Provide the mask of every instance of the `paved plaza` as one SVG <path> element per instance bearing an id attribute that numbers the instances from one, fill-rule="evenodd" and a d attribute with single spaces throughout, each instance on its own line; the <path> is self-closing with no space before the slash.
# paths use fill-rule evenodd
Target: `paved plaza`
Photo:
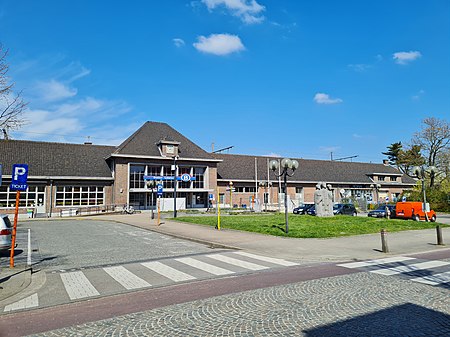
<path id="1" fill-rule="evenodd" d="M 333 277 L 249 291 L 190 302 L 122 316 L 95 322 L 47 332 L 35 336 L 448 336 L 450 332 L 450 301 L 448 289 L 416 283 L 408 280 L 365 272 Z"/>

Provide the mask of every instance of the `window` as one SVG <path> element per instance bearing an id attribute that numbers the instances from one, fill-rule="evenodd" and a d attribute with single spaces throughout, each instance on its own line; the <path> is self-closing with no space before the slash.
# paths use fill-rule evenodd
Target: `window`
<path id="1" fill-rule="evenodd" d="M 56 194 L 55 201 L 56 206 L 83 206 L 104 205 L 104 186 L 57 186 L 56 190 Z"/>
<path id="2" fill-rule="evenodd" d="M 45 186 L 28 186 L 27 190 L 20 193 L 19 207 L 34 207 L 38 205 L 43 205 L 45 200 Z M 0 208 L 15 208 L 16 196 L 16 191 L 10 191 L 9 186 L 0 186 Z"/>
<path id="3" fill-rule="evenodd" d="M 130 172 L 129 187 L 132 188 L 144 188 L 144 179 L 143 179 L 145 172 L 145 166 L 141 165 L 130 165 Z"/>
<path id="4" fill-rule="evenodd" d="M 256 187 L 254 186 L 248 186 L 250 187 L 245 187 L 245 192 L 251 193 L 255 193 L 256 191 Z"/>
<path id="5" fill-rule="evenodd" d="M 378 176 L 378 181 L 385 181 L 385 177 L 383 176 Z"/>
<path id="6" fill-rule="evenodd" d="M 195 176 L 194 185 L 193 183 L 194 188 L 204 188 L 204 179 L 205 167 L 194 167 L 194 178 Z"/>
<path id="7" fill-rule="evenodd" d="M 396 182 L 397 181 L 397 177 L 390 177 L 390 181 L 392 182 Z"/>
<path id="8" fill-rule="evenodd" d="M 240 187 L 234 187 L 235 191 L 235 192 L 239 193 L 243 193 L 244 191 L 244 187 L 238 186 Z"/>

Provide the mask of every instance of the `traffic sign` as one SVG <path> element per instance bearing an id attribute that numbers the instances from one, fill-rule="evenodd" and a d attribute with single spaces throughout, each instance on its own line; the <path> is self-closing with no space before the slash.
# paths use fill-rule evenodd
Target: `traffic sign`
<path id="1" fill-rule="evenodd" d="M 13 165 L 12 176 L 12 180 L 10 186 L 10 190 L 13 191 L 26 191 L 28 187 L 27 183 L 28 171 L 28 165 L 26 164 L 15 164 Z"/>
<path id="2" fill-rule="evenodd" d="M 402 202 L 406 202 L 406 196 L 403 196 L 402 198 Z"/>
<path id="3" fill-rule="evenodd" d="M 163 194 L 163 186 L 162 184 L 158 184 L 157 187 L 157 196 L 162 196 Z"/>
<path id="4" fill-rule="evenodd" d="M 385 198 L 386 203 L 387 202 L 389 202 L 389 197 L 387 195 Z"/>

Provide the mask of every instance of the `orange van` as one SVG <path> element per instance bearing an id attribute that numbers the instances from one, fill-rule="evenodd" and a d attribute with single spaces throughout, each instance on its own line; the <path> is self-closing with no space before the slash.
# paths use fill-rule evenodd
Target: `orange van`
<path id="1" fill-rule="evenodd" d="M 426 220 L 425 213 L 423 209 L 423 202 L 397 202 L 396 207 L 396 218 L 412 219 L 416 221 Z M 436 214 L 433 210 L 429 210 L 427 213 L 429 221 L 436 222 Z"/>

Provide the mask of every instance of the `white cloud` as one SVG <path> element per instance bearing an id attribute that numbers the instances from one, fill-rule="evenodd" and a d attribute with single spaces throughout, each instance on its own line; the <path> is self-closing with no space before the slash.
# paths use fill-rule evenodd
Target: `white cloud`
<path id="1" fill-rule="evenodd" d="M 265 18 L 261 15 L 265 8 L 265 7 L 261 5 L 255 0 L 201 0 L 207 7 L 211 11 L 219 7 L 225 7 L 232 15 L 237 17 L 241 19 L 244 23 L 249 24 L 254 24 L 261 23 Z"/>
<path id="2" fill-rule="evenodd" d="M 185 41 L 182 39 L 179 38 L 176 38 L 172 39 L 172 40 L 175 46 L 179 48 L 184 46 L 185 45 Z"/>
<path id="3" fill-rule="evenodd" d="M 335 104 L 342 103 L 343 101 L 342 99 L 338 98 L 336 98 L 332 99 L 328 94 L 322 93 L 316 93 L 314 97 L 314 101 L 319 104 Z"/>
<path id="4" fill-rule="evenodd" d="M 35 87 L 36 94 L 44 101 L 49 102 L 59 101 L 65 99 L 75 96 L 77 93 L 77 89 L 68 86 L 61 82 L 51 79 L 53 80 L 43 82 L 39 82 Z"/>
<path id="5" fill-rule="evenodd" d="M 244 50 L 245 48 L 241 41 L 239 37 L 235 35 L 223 34 L 213 34 L 208 37 L 200 36 L 196 39 L 199 41 L 192 45 L 198 50 L 202 52 L 221 56 L 226 55 Z"/>
<path id="6" fill-rule="evenodd" d="M 411 51 L 407 52 L 397 52 L 393 54 L 393 58 L 397 64 L 405 65 L 421 57 L 422 56 L 420 52 L 418 51 Z"/>
<path id="7" fill-rule="evenodd" d="M 372 65 L 368 64 L 349 64 L 348 67 L 357 72 L 364 72 L 366 71 L 372 67 Z"/>
<path id="8" fill-rule="evenodd" d="M 421 98 L 425 93 L 426 92 L 422 89 L 420 90 L 419 90 L 417 94 L 416 94 L 411 97 L 412 99 L 412 100 L 416 101 L 421 99 Z"/>

